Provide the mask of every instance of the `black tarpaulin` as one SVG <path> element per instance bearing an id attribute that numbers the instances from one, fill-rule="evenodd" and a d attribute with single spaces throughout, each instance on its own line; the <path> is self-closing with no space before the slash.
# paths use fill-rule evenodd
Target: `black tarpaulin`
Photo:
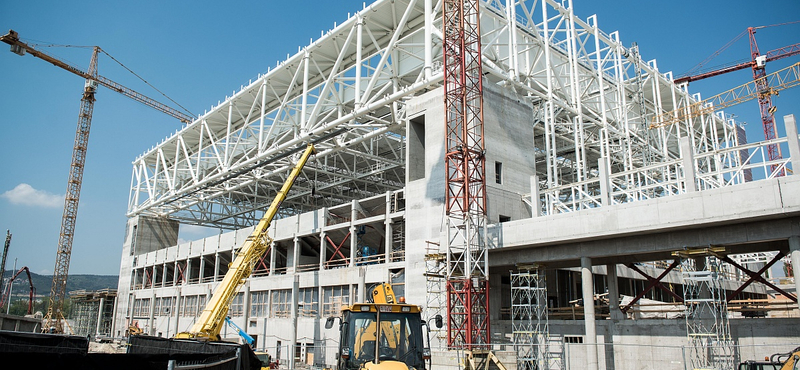
<path id="1" fill-rule="evenodd" d="M 224 342 L 210 342 L 182 339 L 173 339 L 145 336 L 132 336 L 129 340 L 128 354 L 143 357 L 161 358 L 165 356 L 169 359 L 175 359 L 177 366 L 186 365 L 213 365 L 213 367 L 203 367 L 208 369 L 229 370 L 237 370 L 260 369 L 261 363 L 248 345 Z"/>
<path id="2" fill-rule="evenodd" d="M 89 342 L 86 337 L 65 335 L 4 331 L 0 331 L 0 353 L 40 353 L 63 354 L 84 354 L 88 353 Z"/>

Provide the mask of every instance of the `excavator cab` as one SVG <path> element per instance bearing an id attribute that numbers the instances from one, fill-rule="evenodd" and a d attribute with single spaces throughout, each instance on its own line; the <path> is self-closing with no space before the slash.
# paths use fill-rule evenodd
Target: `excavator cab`
<path id="1" fill-rule="evenodd" d="M 383 283 L 373 290 L 374 301 L 370 303 L 358 303 L 343 309 L 339 328 L 340 332 L 339 349 L 337 356 L 338 369 L 343 370 L 378 369 L 393 370 L 414 369 L 418 370 L 426 369 L 426 364 L 430 359 L 430 353 L 427 323 L 421 319 L 420 307 L 396 302 L 390 286 Z M 331 329 L 336 318 L 331 317 L 326 323 L 326 328 Z"/>

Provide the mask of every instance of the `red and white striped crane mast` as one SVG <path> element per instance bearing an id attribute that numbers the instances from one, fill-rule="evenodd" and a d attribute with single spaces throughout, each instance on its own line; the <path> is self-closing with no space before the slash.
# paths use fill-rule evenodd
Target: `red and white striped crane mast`
<path id="1" fill-rule="evenodd" d="M 447 339 L 448 347 L 471 350 L 485 347 L 490 343 L 489 308 L 489 291 L 485 234 L 486 217 L 485 152 L 484 143 L 481 49 L 479 18 L 479 0 L 445 0 L 443 12 L 446 145 L 445 149 L 446 187 L 446 210 L 448 229 L 446 285 L 447 295 L 448 333 Z"/>

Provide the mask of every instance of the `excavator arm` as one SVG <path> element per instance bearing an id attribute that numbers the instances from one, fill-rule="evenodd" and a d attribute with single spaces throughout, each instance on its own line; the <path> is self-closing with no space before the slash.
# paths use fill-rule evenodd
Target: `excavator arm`
<path id="1" fill-rule="evenodd" d="M 800 367 L 800 347 L 796 347 L 792 352 L 785 354 L 776 354 L 772 356 L 772 362 L 780 362 L 784 356 L 787 360 L 783 361 L 780 370 L 798 370 Z"/>
<path id="2" fill-rule="evenodd" d="M 268 235 L 268 230 L 271 223 L 292 186 L 314 150 L 313 144 L 309 144 L 294 167 L 280 190 L 251 235 L 247 237 L 222 281 L 215 291 L 202 313 L 189 332 L 177 333 L 176 338 L 183 338 L 207 340 L 219 340 L 219 334 L 224 324 L 230 304 L 232 300 L 251 273 L 257 260 L 266 252 L 272 240 Z"/>

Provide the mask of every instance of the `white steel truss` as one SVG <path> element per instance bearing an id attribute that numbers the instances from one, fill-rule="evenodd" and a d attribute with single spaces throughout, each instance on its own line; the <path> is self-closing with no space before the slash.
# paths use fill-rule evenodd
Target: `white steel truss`
<path id="1" fill-rule="evenodd" d="M 405 187 L 405 100 L 442 85 L 441 2 L 434 0 L 380 0 L 368 6 L 239 90 L 191 123 L 134 160 L 127 216 L 142 214 L 162 215 L 188 223 L 232 229 L 253 224 L 291 167 L 297 148 L 309 140 L 319 149 L 283 205 L 282 214 L 291 214 L 380 194 Z M 496 84 L 515 91 L 522 103 L 533 106 L 531 125 L 535 138 L 531 145 L 543 190 L 573 185 L 568 196 L 558 193 L 545 202 L 550 213 L 572 200 L 583 201 L 598 193 L 599 185 L 590 181 L 597 177 L 600 158 L 619 179 L 613 182 L 619 192 L 633 192 L 679 176 L 676 169 L 651 168 L 680 158 L 679 138 L 689 137 L 697 157 L 737 143 L 733 124 L 713 114 L 655 130 L 646 129 L 658 114 L 688 105 L 700 98 L 673 84 L 670 73 L 660 74 L 655 61 L 642 61 L 637 47 L 624 47 L 617 34 L 600 31 L 596 15 L 584 20 L 576 16 L 571 1 L 481 0 L 481 27 L 484 84 Z M 713 164 L 725 163 L 716 153 Z M 723 159 L 739 162 L 739 155 Z"/>

